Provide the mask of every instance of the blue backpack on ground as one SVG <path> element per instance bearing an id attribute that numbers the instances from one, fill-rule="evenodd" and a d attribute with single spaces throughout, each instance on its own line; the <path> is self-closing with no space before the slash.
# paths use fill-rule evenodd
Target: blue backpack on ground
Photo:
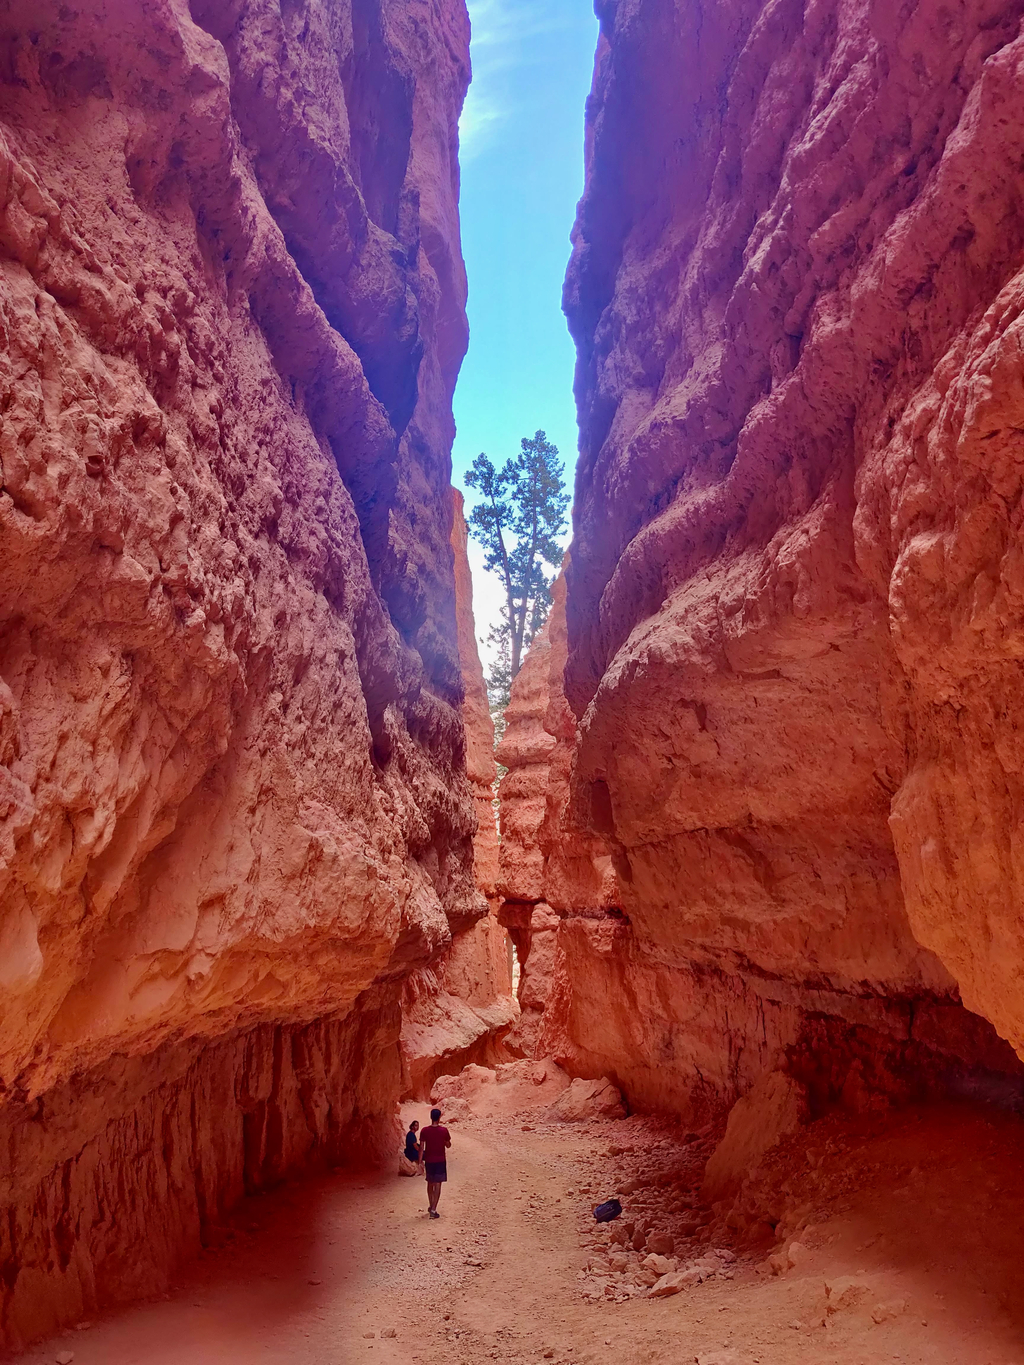
<path id="1" fill-rule="evenodd" d="M 597 1205 L 594 1209 L 594 1216 L 597 1222 L 602 1223 L 611 1222 L 622 1214 L 622 1204 L 616 1199 L 612 1199 Z"/>

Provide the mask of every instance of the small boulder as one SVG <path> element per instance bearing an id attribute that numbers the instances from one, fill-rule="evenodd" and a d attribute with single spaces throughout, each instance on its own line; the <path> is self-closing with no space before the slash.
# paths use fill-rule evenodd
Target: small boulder
<path id="1" fill-rule="evenodd" d="M 771 1224 L 761 1220 L 756 1220 L 746 1228 L 745 1240 L 752 1245 L 763 1245 L 775 1239 L 775 1231 Z"/>
<path id="2" fill-rule="evenodd" d="M 857 1307 L 869 1295 L 869 1287 L 864 1281 L 852 1276 L 836 1277 L 825 1282 L 825 1292 L 827 1300 L 827 1312 L 831 1314 Z"/>
<path id="3" fill-rule="evenodd" d="M 701 1196 L 707 1200 L 720 1200 L 726 1195 L 733 1195 L 744 1179 L 779 1142 L 799 1129 L 807 1121 L 807 1099 L 804 1087 L 785 1073 L 775 1071 L 762 1076 L 749 1092 L 734 1105 L 729 1115 L 724 1136 L 707 1162 Z"/>
<path id="4" fill-rule="evenodd" d="M 673 1237 L 666 1233 L 660 1232 L 649 1233 L 646 1246 L 648 1251 L 661 1256 L 670 1256 L 674 1253 L 675 1245 Z"/>
<path id="5" fill-rule="evenodd" d="M 642 1263 L 643 1266 L 656 1272 L 658 1277 L 673 1273 L 676 1268 L 674 1264 L 667 1258 L 663 1256 L 655 1254 L 649 1254 L 644 1259 Z"/>
<path id="6" fill-rule="evenodd" d="M 877 1325 L 893 1320 L 906 1312 L 909 1307 L 909 1300 L 904 1298 L 884 1303 L 877 1304 L 871 1311 L 872 1321 Z"/>
<path id="7" fill-rule="evenodd" d="M 497 1078 L 495 1070 L 471 1063 L 464 1068 L 458 1075 L 444 1075 L 437 1077 L 431 1088 L 430 1099 L 435 1104 L 442 1104 L 455 1098 L 467 1099 L 482 1088 L 495 1083 Z"/>
<path id="8" fill-rule="evenodd" d="M 621 1118 L 626 1115 L 620 1091 L 605 1077 L 597 1080 L 574 1079 L 551 1108 L 553 1118 L 566 1122 L 578 1122 L 593 1118 Z"/>
<path id="9" fill-rule="evenodd" d="M 650 1290 L 649 1297 L 657 1298 L 670 1296 L 701 1283 L 699 1272 L 689 1269 L 682 1271 L 672 1272 L 661 1277 Z"/>

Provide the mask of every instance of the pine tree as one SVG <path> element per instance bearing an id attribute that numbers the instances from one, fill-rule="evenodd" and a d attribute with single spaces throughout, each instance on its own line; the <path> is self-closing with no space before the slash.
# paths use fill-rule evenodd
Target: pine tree
<path id="1" fill-rule="evenodd" d="M 485 567 L 501 576 L 507 597 L 500 622 L 491 630 L 491 642 L 498 646 L 497 660 L 488 683 L 493 706 L 500 697 L 506 706 L 508 694 L 530 643 L 546 619 L 551 600 L 550 589 L 554 573 L 561 563 L 562 552 L 559 540 L 565 529 L 565 516 L 569 503 L 556 447 L 547 440 L 545 432 L 539 429 L 533 438 L 522 438 L 521 451 L 498 470 L 486 454 L 478 455 L 466 477 L 467 484 L 482 496 L 469 517 L 469 532 L 485 550 Z"/>

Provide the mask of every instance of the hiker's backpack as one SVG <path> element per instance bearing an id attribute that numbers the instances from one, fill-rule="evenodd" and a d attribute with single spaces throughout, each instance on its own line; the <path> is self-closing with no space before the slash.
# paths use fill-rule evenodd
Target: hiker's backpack
<path id="1" fill-rule="evenodd" d="M 622 1212 L 622 1205 L 618 1200 L 613 1198 L 598 1205 L 594 1208 L 594 1216 L 597 1222 L 604 1223 L 612 1221 L 620 1216 Z"/>

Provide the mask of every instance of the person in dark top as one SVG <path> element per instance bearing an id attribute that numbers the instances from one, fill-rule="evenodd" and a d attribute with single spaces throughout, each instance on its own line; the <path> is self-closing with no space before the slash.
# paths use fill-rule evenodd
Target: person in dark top
<path id="1" fill-rule="evenodd" d="M 405 1137 L 405 1145 L 404 1154 L 407 1160 L 415 1164 L 419 1164 L 420 1156 L 420 1148 L 417 1138 L 417 1134 L 420 1126 L 418 1121 L 412 1121 Z"/>
<path id="2" fill-rule="evenodd" d="M 428 1214 L 431 1219 L 439 1218 L 437 1207 L 441 1191 L 441 1184 L 447 1181 L 446 1150 L 451 1144 L 451 1137 L 448 1129 L 440 1124 L 441 1110 L 434 1108 L 430 1112 L 431 1124 L 421 1130 L 421 1152 L 424 1165 L 428 1196 Z"/>

